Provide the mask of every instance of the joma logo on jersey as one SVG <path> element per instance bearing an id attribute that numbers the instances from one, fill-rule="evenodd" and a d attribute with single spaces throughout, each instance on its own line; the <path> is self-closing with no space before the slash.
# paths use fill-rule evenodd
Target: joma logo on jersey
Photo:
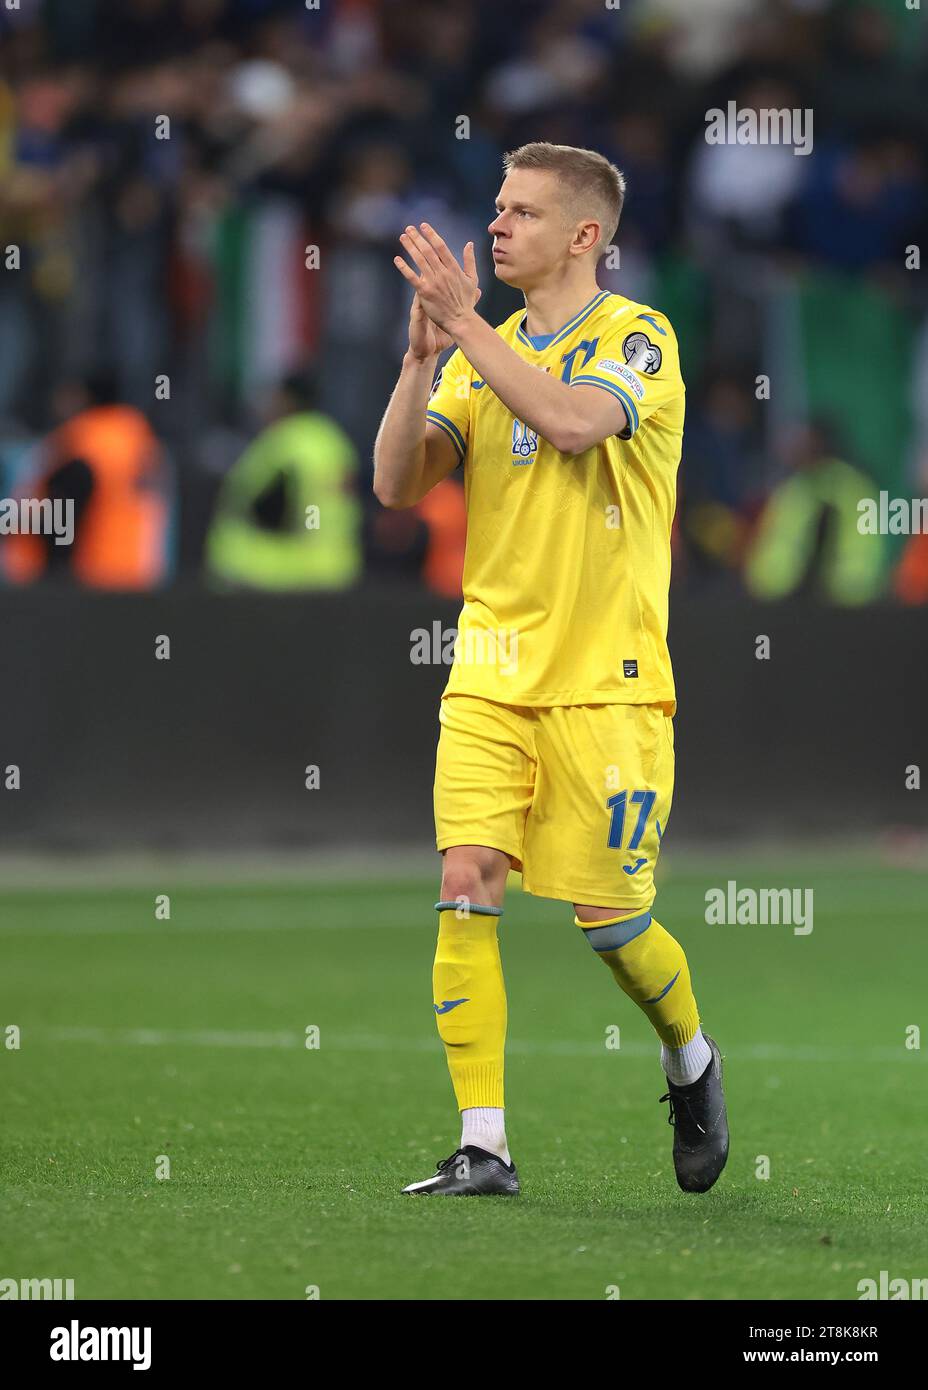
<path id="1" fill-rule="evenodd" d="M 538 447 L 538 433 L 529 429 L 522 421 L 514 418 L 512 436 L 512 463 L 518 465 L 533 463 Z"/>

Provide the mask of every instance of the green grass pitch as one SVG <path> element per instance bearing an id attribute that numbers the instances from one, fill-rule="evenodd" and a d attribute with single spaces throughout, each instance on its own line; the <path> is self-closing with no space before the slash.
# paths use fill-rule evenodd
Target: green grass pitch
<path id="1" fill-rule="evenodd" d="M 124 887 L 0 891 L 0 1170 L 0 1278 L 73 1277 L 76 1298 L 305 1298 L 314 1286 L 322 1299 L 581 1299 L 856 1298 L 860 1278 L 923 1277 L 928 1196 L 924 1180 L 925 1055 L 906 1045 L 906 1028 L 924 1022 L 928 873 L 848 856 L 782 854 L 761 861 L 742 854 L 665 858 L 655 916 L 686 945 L 704 1024 L 722 1045 L 732 1138 L 729 1166 L 706 1196 L 682 1194 L 674 1180 L 657 1042 L 573 925 L 570 907 L 510 891 L 500 930 L 509 1001 L 507 1129 L 524 1188 L 520 1199 L 442 1201 L 401 1197 L 402 1184 L 426 1177 L 458 1144 L 457 1116 L 430 1000 L 437 877 L 235 883 L 141 881 Z M 706 926 L 703 894 L 732 877 L 741 885 L 814 888 L 814 931 L 801 937 L 785 926 Z M 155 921 L 155 893 L 171 892 L 171 921 Z M 319 1028 L 319 1048 L 305 1047 L 307 1026 Z M 769 1158 L 769 1179 L 757 1177 L 760 1155 Z M 162 1156 L 170 1159 L 170 1177 L 155 1176 Z M 616 1025 L 621 1046 L 605 1046 Z"/>

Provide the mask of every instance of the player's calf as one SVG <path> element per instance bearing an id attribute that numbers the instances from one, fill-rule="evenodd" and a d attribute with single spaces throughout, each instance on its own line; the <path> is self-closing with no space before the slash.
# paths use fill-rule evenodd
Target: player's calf
<path id="1" fill-rule="evenodd" d="M 673 1160 L 678 1183 L 684 1191 L 704 1192 L 714 1184 L 727 1162 L 729 1136 L 721 1073 L 721 1054 L 712 1039 L 702 1033 L 685 955 L 680 945 L 648 912 L 632 916 L 622 915 L 609 919 L 577 920 L 591 947 L 610 968 L 618 984 L 645 1012 L 662 1042 L 661 1059 L 670 1089 L 661 1099 L 670 1103 L 669 1119 L 674 1128 Z M 586 916 L 597 909 L 583 909 Z"/>

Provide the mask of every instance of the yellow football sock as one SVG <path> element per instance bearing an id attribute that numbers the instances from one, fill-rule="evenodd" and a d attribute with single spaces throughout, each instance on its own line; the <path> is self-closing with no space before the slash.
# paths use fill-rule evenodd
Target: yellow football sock
<path id="1" fill-rule="evenodd" d="M 507 1006 L 496 926 L 503 909 L 470 904 L 468 912 L 456 903 L 438 902 L 439 928 L 433 970 L 434 1005 L 438 1030 L 443 1042 L 458 1108 L 504 1106 L 503 1080 Z"/>
<path id="2" fill-rule="evenodd" d="M 585 923 L 574 917 L 593 948 L 610 969 L 620 987 L 646 1014 L 662 1042 L 669 1047 L 679 1047 L 692 1040 L 699 1025 L 699 1016 L 684 952 L 680 945 L 648 912 L 634 916 L 621 915 L 603 922 Z"/>

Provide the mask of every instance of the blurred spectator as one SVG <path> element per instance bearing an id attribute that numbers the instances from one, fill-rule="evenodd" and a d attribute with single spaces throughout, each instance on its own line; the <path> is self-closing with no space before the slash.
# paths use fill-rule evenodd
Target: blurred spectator
<path id="1" fill-rule="evenodd" d="M 378 589 L 391 582 L 421 585 L 423 568 L 430 543 L 428 524 L 416 507 L 399 510 L 385 509 L 376 504 L 367 512 L 365 537 L 366 575 Z"/>
<path id="2" fill-rule="evenodd" d="M 903 269 L 906 246 L 924 223 L 927 207 L 923 157 L 911 139 L 869 136 L 850 146 L 835 144 L 818 145 L 807 162 L 807 174 L 792 215 L 792 242 L 801 252 L 849 270 L 865 270 L 884 262 Z"/>
<path id="3" fill-rule="evenodd" d="M 21 483 L 17 496 L 61 501 L 73 507 L 75 534 L 71 546 L 59 547 L 51 536 L 26 534 L 8 536 L 1 554 L 5 573 L 10 582 L 27 585 L 57 570 L 86 587 L 114 590 L 150 589 L 164 582 L 172 568 L 171 532 L 172 524 L 169 472 L 164 452 L 144 416 L 132 407 L 115 402 L 112 381 L 102 375 L 61 387 L 57 396 L 68 418 L 39 449 L 37 471 Z"/>
<path id="4" fill-rule="evenodd" d="M 920 532 L 911 536 L 905 545 L 902 555 L 893 578 L 893 592 L 902 603 L 909 605 L 922 605 L 928 603 L 928 533 Z"/>
<path id="5" fill-rule="evenodd" d="M 797 155 L 791 143 L 708 143 L 703 130 L 693 152 L 688 176 L 689 184 L 688 214 L 690 233 L 695 245 L 705 253 L 716 254 L 725 246 L 746 249 L 770 249 L 783 243 L 787 212 L 802 184 L 810 155 Z M 773 77 L 751 81 L 733 94 L 738 113 L 760 113 L 767 110 L 792 110 L 801 106 L 798 89 Z M 792 132 L 797 142 L 801 132 Z"/>
<path id="6" fill-rule="evenodd" d="M 422 585 L 436 595 L 457 600 L 461 599 L 466 535 L 466 507 L 463 483 L 453 474 L 440 481 L 415 507 L 399 510 L 384 509 L 375 503 L 369 511 L 365 535 L 366 573 L 379 587 L 392 580 Z"/>
<path id="7" fill-rule="evenodd" d="M 683 458 L 680 473 L 680 524 L 687 551 L 688 574 L 695 583 L 739 571 L 753 520 L 762 503 L 762 479 L 755 396 L 741 377 L 720 373 L 711 377 L 697 398 L 686 425 Z"/>
<path id="8" fill-rule="evenodd" d="M 765 0 L 702 0 L 698 6 L 692 4 L 692 0 L 643 0 L 635 19 L 642 26 L 661 26 L 673 59 L 674 66 L 684 72 L 709 77 L 732 61 L 740 51 L 746 32 L 746 22 L 761 11 Z"/>
<path id="9" fill-rule="evenodd" d="M 268 424 L 232 468 L 223 483 L 207 539 L 207 569 L 213 580 L 269 591 L 343 589 L 358 581 L 361 570 L 360 507 L 356 494 L 357 455 L 340 426 L 314 407 L 312 386 L 297 378 L 289 378 L 273 393 L 268 406 Z"/>
<path id="10" fill-rule="evenodd" d="M 453 474 L 437 484 L 415 508 L 428 527 L 429 538 L 422 571 L 423 581 L 429 590 L 444 597 L 457 599 L 461 598 L 466 534 L 466 506 L 463 486 Z"/>
<path id="11" fill-rule="evenodd" d="M 830 127 L 839 127 L 856 134 L 883 126 L 888 117 L 895 117 L 900 127 L 926 134 L 926 115 L 924 97 L 924 74 L 918 71 L 919 61 L 924 62 L 924 26 L 912 25 L 919 7 L 909 4 L 896 5 L 895 0 L 846 0 L 840 4 L 827 4 L 829 60 L 821 72 L 820 114 Z"/>
<path id="12" fill-rule="evenodd" d="M 872 480 L 837 455 L 831 429 L 822 421 L 791 429 L 784 446 L 788 474 L 769 497 L 746 559 L 745 574 L 748 590 L 761 599 L 776 599 L 807 591 L 840 605 L 852 606 L 874 600 L 883 588 L 886 560 L 885 537 L 860 533 L 858 502 L 875 494 Z"/>

